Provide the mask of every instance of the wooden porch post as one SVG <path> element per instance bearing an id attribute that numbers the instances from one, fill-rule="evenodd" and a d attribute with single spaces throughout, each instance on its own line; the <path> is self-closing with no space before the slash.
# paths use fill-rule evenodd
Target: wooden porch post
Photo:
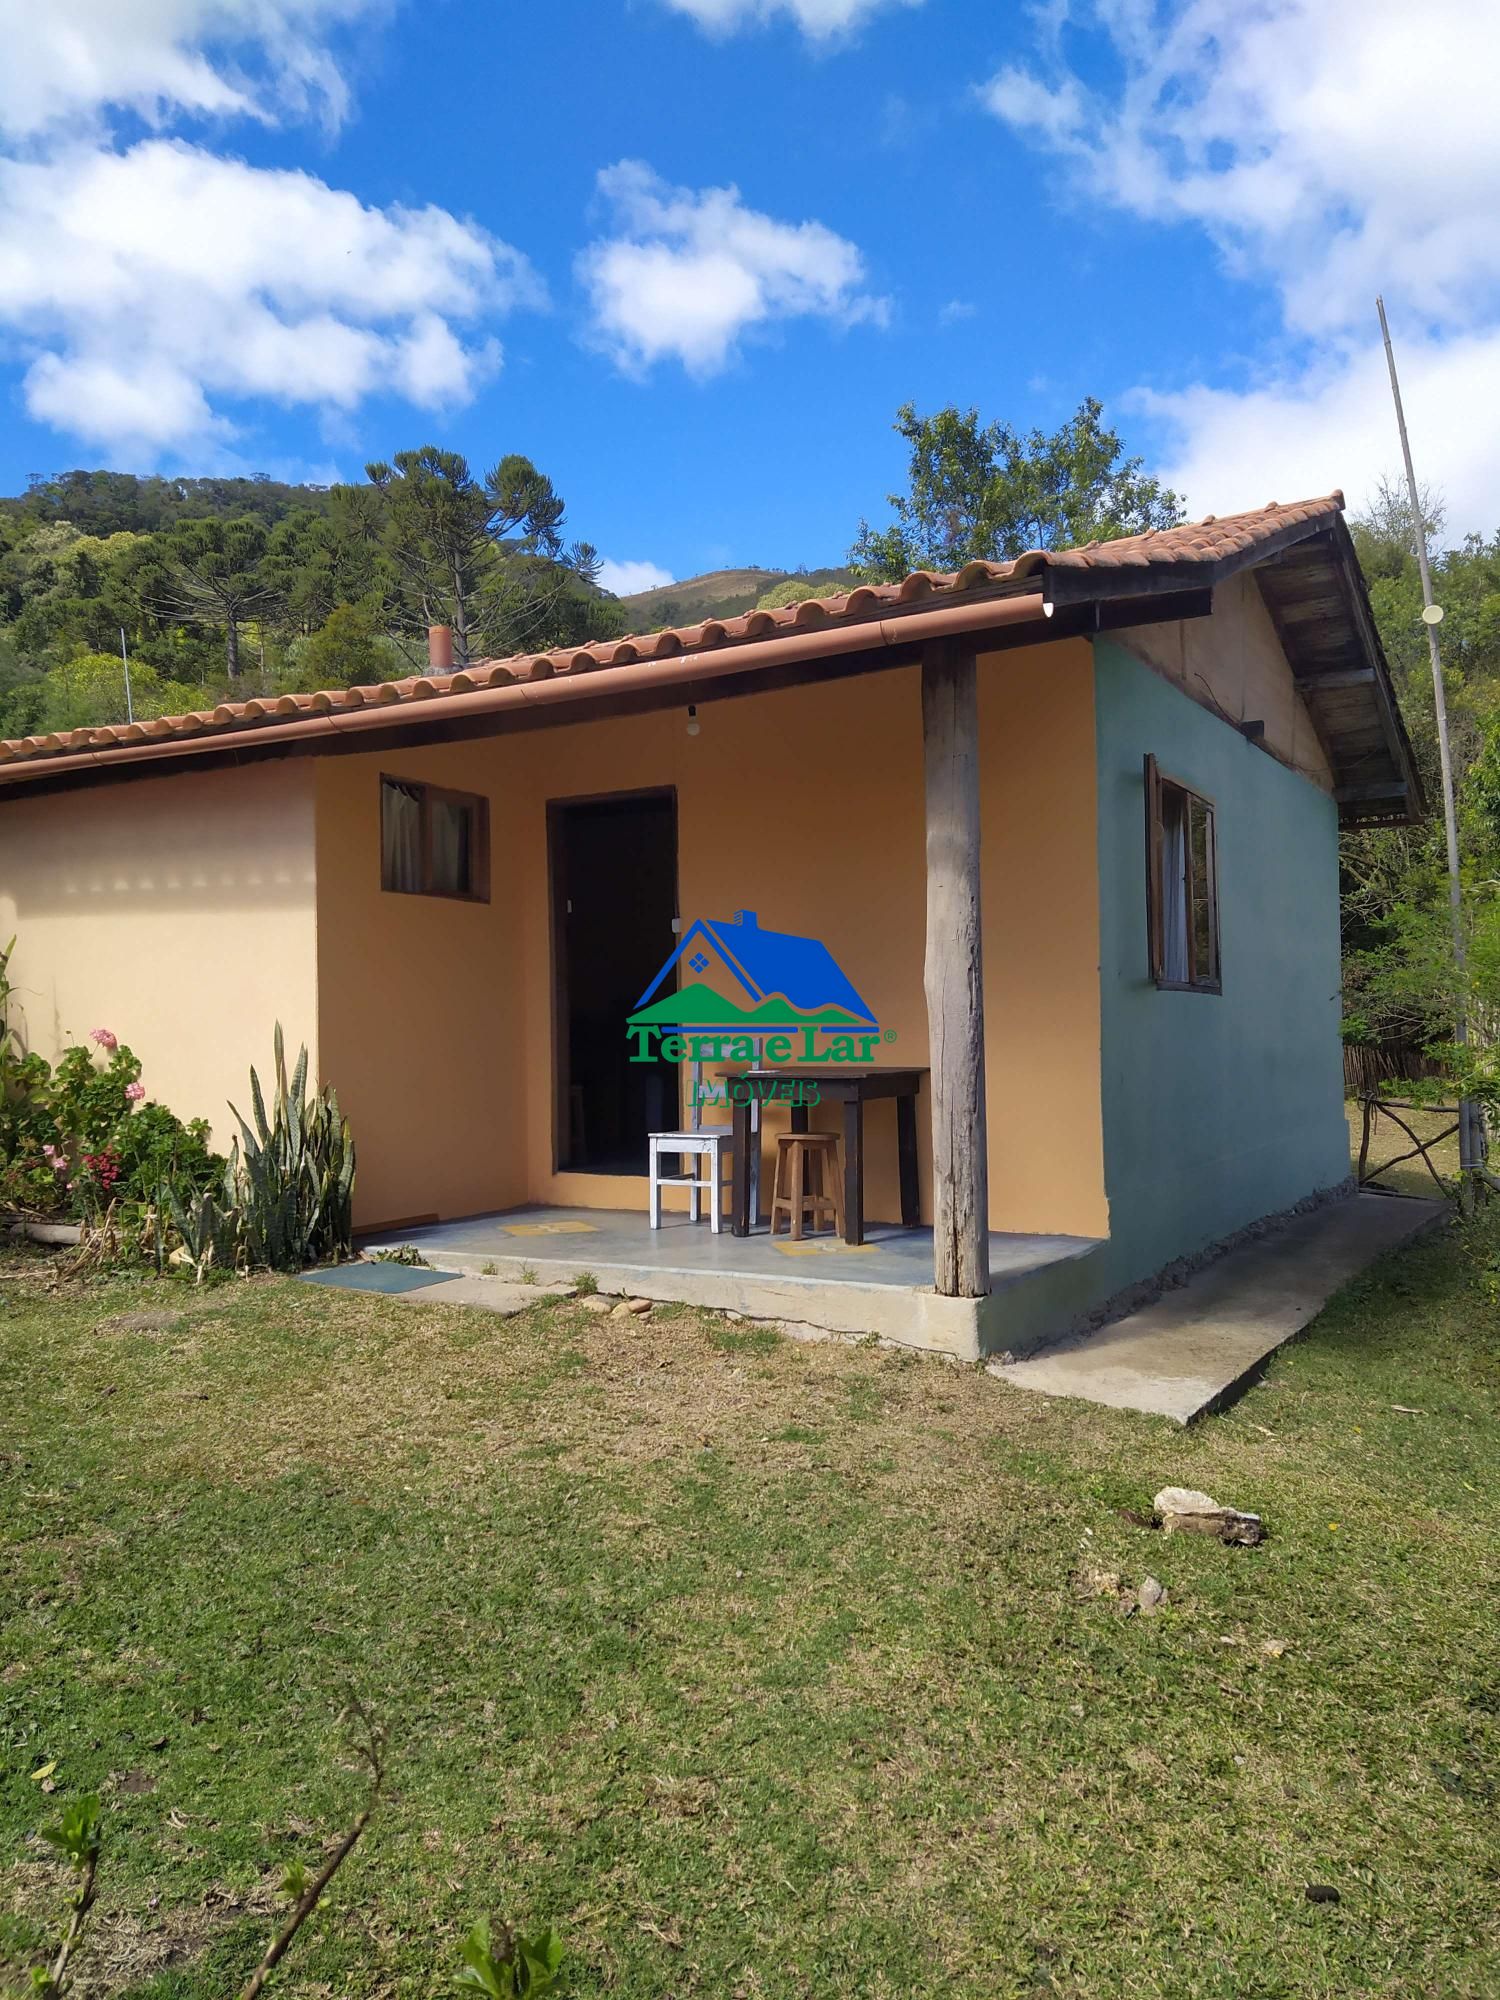
<path id="1" fill-rule="evenodd" d="M 921 671 L 925 775 L 927 909 L 925 987 L 930 1039 L 935 1288 L 942 1295 L 977 1298 L 989 1292 L 986 1104 L 980 889 L 980 823 L 976 658 L 971 642 L 943 640 L 926 645 Z"/>

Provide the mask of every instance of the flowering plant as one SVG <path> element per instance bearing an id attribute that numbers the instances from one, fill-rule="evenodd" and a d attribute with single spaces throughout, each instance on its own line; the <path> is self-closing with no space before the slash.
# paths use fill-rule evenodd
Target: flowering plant
<path id="1" fill-rule="evenodd" d="M 221 1183 L 225 1162 L 210 1151 L 208 1126 L 202 1119 L 185 1123 L 163 1106 L 149 1102 L 139 1060 L 109 1027 L 98 1027 L 81 1043 L 66 1049 L 54 1069 L 35 1054 L 11 1061 L 0 1111 L 0 1203 L 38 1214 L 71 1214 L 90 1221 L 116 1201 L 155 1204 L 164 1182 L 185 1198 Z"/>
<path id="2" fill-rule="evenodd" d="M 121 1177 L 121 1157 L 113 1147 L 107 1146 L 97 1151 L 82 1153 L 67 1184 L 68 1191 L 73 1196 L 75 1209 L 92 1218 L 107 1208 L 115 1197 L 115 1191 Z"/>

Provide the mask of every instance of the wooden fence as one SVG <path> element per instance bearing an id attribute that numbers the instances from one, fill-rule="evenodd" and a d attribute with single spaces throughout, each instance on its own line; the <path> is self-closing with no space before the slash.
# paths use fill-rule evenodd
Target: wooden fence
<path id="1" fill-rule="evenodd" d="M 1372 1095 L 1385 1083 L 1418 1081 L 1438 1073 L 1438 1068 L 1422 1049 L 1411 1043 L 1345 1043 L 1343 1048 L 1345 1092 L 1347 1098 L 1363 1099 Z"/>

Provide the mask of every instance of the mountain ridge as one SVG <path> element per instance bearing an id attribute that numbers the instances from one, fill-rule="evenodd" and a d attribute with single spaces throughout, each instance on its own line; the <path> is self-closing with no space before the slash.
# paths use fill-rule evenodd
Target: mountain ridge
<path id="1" fill-rule="evenodd" d="M 619 598 L 632 633 L 701 622 L 706 619 L 738 616 L 755 608 L 767 593 L 785 585 L 797 584 L 800 597 L 819 597 L 853 589 L 859 578 L 848 568 L 830 567 L 804 571 L 748 567 L 711 571 Z"/>

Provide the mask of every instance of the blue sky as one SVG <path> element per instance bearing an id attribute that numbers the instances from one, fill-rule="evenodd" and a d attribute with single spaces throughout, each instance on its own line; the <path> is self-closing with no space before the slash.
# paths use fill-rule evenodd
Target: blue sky
<path id="1" fill-rule="evenodd" d="M 792 567 L 835 561 L 904 470 L 894 410 L 953 402 L 1051 428 L 1088 393 L 1201 513 L 1345 487 L 1353 504 L 1397 463 L 1373 322 L 1373 290 L 1384 288 L 1396 323 L 1422 465 L 1459 529 L 1500 525 L 1492 467 L 1500 460 L 1500 145 L 1491 111 L 1500 22 L 1467 0 L 1431 0 L 1422 18 L 1391 0 L 1053 0 L 1031 7 L 967 0 L 422 0 L 74 0 L 75 37 L 34 0 L 0 0 L 0 355 L 6 409 L 0 487 L 73 465 L 357 478 L 366 459 L 434 440 L 485 464 L 511 449 L 532 455 L 568 497 L 571 527 L 610 559 L 669 576 L 740 562 Z M 1430 134 L 1418 154 L 1391 145 L 1395 129 Z"/>

